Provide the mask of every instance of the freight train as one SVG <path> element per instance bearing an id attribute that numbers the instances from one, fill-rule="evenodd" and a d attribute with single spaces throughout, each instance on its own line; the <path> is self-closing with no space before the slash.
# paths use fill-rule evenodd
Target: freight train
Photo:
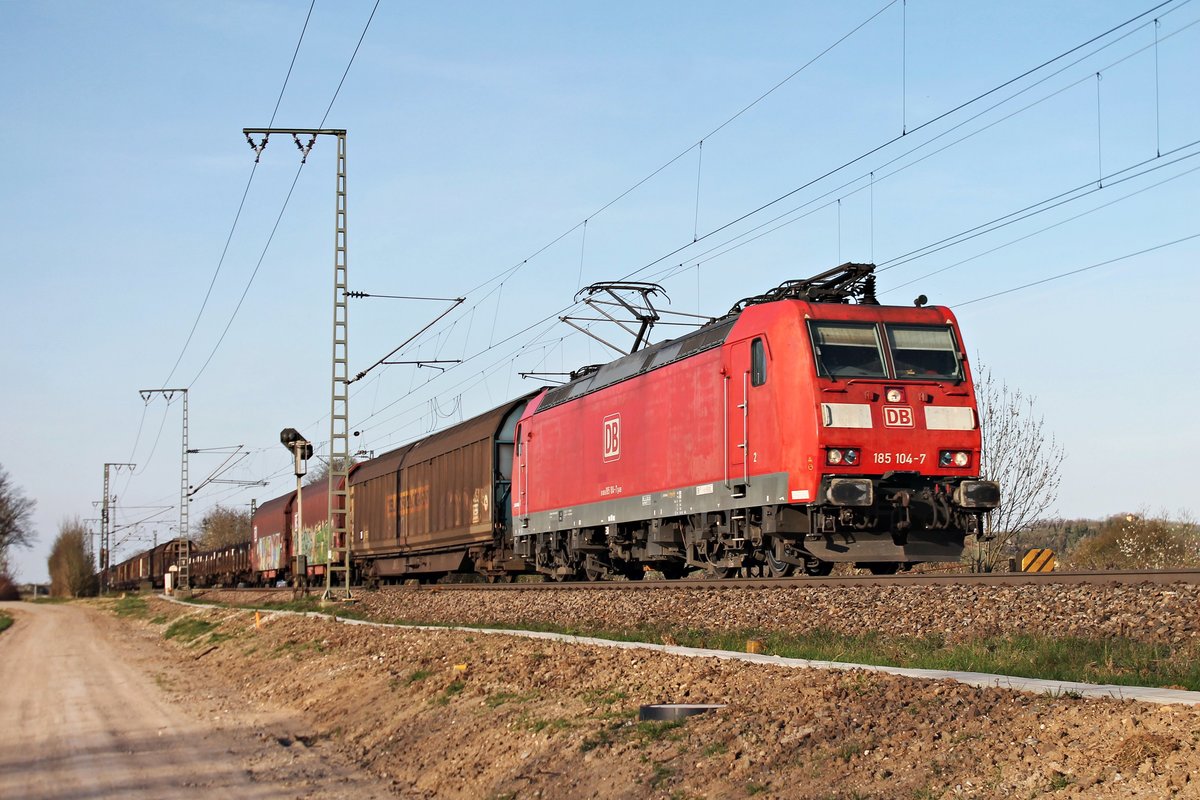
<path id="1" fill-rule="evenodd" d="M 1000 503 L 999 484 L 980 477 L 981 434 L 970 368 L 955 316 L 944 306 L 882 306 L 875 300 L 873 265 L 847 264 L 807 280 L 794 281 L 736 304 L 727 314 L 684 336 L 640 349 L 609 363 L 577 370 L 566 384 L 542 389 L 354 467 L 349 474 L 347 514 L 355 578 L 369 584 L 470 572 L 495 580 L 533 572 L 558 580 L 619 576 L 637 580 L 651 569 L 671 578 L 699 568 L 717 576 L 825 575 L 843 561 L 886 574 L 920 562 L 960 560 L 966 535 L 982 532 L 981 517 Z M 303 530 L 295 530 L 295 491 L 259 505 L 252 522 L 245 579 L 260 583 L 291 579 L 298 563 L 308 579 L 322 575 L 329 555 L 328 485 L 303 490 Z"/>

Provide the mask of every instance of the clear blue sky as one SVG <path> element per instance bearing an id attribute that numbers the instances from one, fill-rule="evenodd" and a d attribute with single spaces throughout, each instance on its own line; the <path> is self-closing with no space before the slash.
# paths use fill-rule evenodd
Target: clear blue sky
<path id="1" fill-rule="evenodd" d="M 919 293 L 956 308 L 975 362 L 1032 396 L 1066 452 L 1058 514 L 1091 517 L 1140 508 L 1198 510 L 1192 474 L 1197 435 L 1195 344 L 1198 238 L 1042 285 L 963 306 L 964 302 L 1200 233 L 1200 103 L 1200 2 L 1169 2 L 1147 17 L 937 122 L 925 123 L 1153 7 L 1152 2 L 891 3 L 404 3 L 382 0 L 326 124 L 348 130 L 350 288 L 377 294 L 466 296 L 467 302 L 399 358 L 468 358 L 445 373 L 403 365 L 384 368 L 356 385 L 349 409 L 358 447 L 381 452 L 533 387 L 517 371 L 562 370 L 608 358 L 602 348 L 556 322 L 525 328 L 566 308 L 581 282 L 628 277 L 662 282 L 676 310 L 720 315 L 737 299 L 850 260 L 879 262 L 885 301 L 906 304 Z M 193 522 L 216 503 L 241 506 L 286 492 L 292 477 L 277 432 L 292 425 L 319 442 L 327 441 L 334 169 L 333 140 L 318 141 L 269 246 L 267 241 L 300 161 L 293 144 L 279 136 L 265 150 L 223 261 L 221 256 L 254 162 L 240 129 L 269 123 L 310 2 L 1 2 L 0 6 L 1 230 L 5 242 L 0 463 L 37 503 L 38 546 L 14 555 L 20 579 L 44 579 L 46 554 L 63 518 L 97 518 L 104 462 L 136 461 L 138 472 L 114 474 L 118 526 L 154 518 L 116 533 L 114 560 L 131 555 L 177 520 L 181 404 L 142 403 L 138 389 L 189 385 L 192 448 L 244 445 L 251 453 L 222 477 L 271 480 L 269 487 L 208 486 L 191 503 Z M 274 122 L 305 128 L 320 123 L 373 8 L 371 0 L 317 0 Z M 440 303 L 357 299 L 350 308 L 351 371 L 363 370 L 442 311 Z M 1048 211 L 908 261 L 905 255 L 1080 187 L 1091 191 Z M 714 130 L 879 11 L 878 16 L 726 126 Z M 218 467 L 225 455 L 192 456 L 193 485 Z M 682 152 L 682 157 L 600 214 L 596 211 Z M 716 234 L 712 231 L 804 185 L 791 197 Z M 733 238 L 789 211 L 768 235 Z M 213 291 L 187 350 L 183 347 L 212 281 Z"/>

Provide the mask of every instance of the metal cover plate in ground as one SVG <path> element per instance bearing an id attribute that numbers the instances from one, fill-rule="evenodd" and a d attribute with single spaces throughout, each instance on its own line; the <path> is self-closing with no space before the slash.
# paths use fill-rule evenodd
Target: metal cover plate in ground
<path id="1" fill-rule="evenodd" d="M 718 709 L 725 708 L 724 704 L 655 704 L 639 706 L 639 721 L 678 721 L 690 716 Z"/>

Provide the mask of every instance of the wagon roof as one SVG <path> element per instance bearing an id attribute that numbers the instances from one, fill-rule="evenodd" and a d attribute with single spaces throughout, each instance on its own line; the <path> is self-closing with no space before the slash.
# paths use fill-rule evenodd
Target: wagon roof
<path id="1" fill-rule="evenodd" d="M 390 451 L 370 460 L 361 463 L 353 474 L 351 480 L 351 486 L 397 471 L 405 456 L 415 444 L 411 443 Z"/>

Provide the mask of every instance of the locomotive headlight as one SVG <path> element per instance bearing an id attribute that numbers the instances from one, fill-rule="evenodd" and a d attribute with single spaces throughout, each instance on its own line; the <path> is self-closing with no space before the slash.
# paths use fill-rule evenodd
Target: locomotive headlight
<path id="1" fill-rule="evenodd" d="M 903 390 L 899 388 L 887 388 L 885 394 L 886 403 L 899 403 L 903 401 L 904 395 Z"/>
<path id="2" fill-rule="evenodd" d="M 970 454 L 965 451 L 940 451 L 939 464 L 942 467 L 956 467 L 960 468 L 967 467 L 970 463 Z"/>
<path id="3" fill-rule="evenodd" d="M 826 463 L 829 465 L 837 465 L 856 466 L 860 460 L 860 451 L 854 448 L 828 448 L 826 454 Z"/>

